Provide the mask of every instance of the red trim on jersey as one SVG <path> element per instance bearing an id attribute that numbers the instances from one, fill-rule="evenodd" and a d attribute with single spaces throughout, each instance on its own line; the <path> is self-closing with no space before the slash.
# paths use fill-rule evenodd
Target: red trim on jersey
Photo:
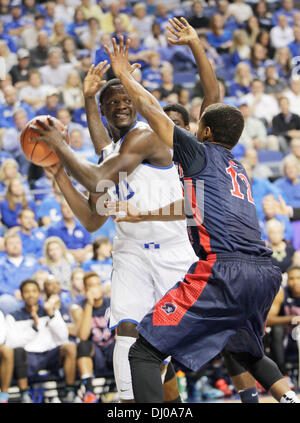
<path id="1" fill-rule="evenodd" d="M 202 223 L 202 217 L 196 201 L 196 193 L 191 178 L 186 178 L 185 181 L 187 181 L 185 192 L 192 207 L 194 215 L 194 219 L 197 225 L 201 244 L 209 256 L 207 261 L 200 260 L 197 264 L 193 273 L 189 273 L 185 275 L 184 281 L 180 282 L 178 287 L 170 290 L 156 305 L 153 312 L 153 326 L 174 326 L 178 325 L 186 313 L 195 303 L 203 291 L 212 273 L 212 267 L 216 260 L 216 254 L 212 254 L 209 235 Z"/>

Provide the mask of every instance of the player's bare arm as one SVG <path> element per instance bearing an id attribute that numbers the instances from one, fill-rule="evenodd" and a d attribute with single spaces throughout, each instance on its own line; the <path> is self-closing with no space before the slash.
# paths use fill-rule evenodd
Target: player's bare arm
<path id="1" fill-rule="evenodd" d="M 107 201 L 105 204 L 107 208 L 107 216 L 114 216 L 116 222 L 124 222 L 135 223 L 147 221 L 168 221 L 183 220 L 186 218 L 184 204 L 184 199 L 180 199 L 159 209 L 155 210 L 142 211 L 128 201 L 123 201 L 115 202 Z"/>
<path id="2" fill-rule="evenodd" d="M 200 118 L 206 107 L 220 101 L 219 87 L 217 79 L 200 40 L 196 31 L 182 16 L 180 19 L 175 18 L 169 20 L 170 25 L 167 26 L 168 30 L 178 39 L 167 38 L 169 42 L 174 45 L 186 45 L 190 47 L 197 64 L 198 71 L 204 94 L 199 117 Z"/>
<path id="3" fill-rule="evenodd" d="M 161 144 L 155 135 L 151 130 L 145 130 L 135 129 L 128 134 L 126 138 L 126 142 L 121 145 L 120 152 L 100 165 L 96 165 L 80 158 L 75 153 L 66 142 L 66 134 L 58 130 L 50 117 L 48 124 L 38 120 L 39 128 L 32 126 L 31 129 L 40 136 L 34 138 L 35 141 L 40 141 L 46 144 L 51 150 L 56 152 L 63 166 L 70 172 L 73 177 L 91 193 L 104 193 L 109 188 L 115 184 L 117 184 L 128 175 L 144 160 L 149 160 L 153 165 L 162 166 L 168 166 L 171 162 L 171 157 L 162 160 L 161 155 L 161 149 L 158 148 Z"/>
<path id="4" fill-rule="evenodd" d="M 100 91 L 101 87 L 105 84 L 106 80 L 103 79 L 105 74 L 110 67 L 107 61 L 102 61 L 96 67 L 92 64 L 83 82 L 83 92 L 89 132 L 95 149 L 96 154 L 100 155 L 102 149 L 111 143 L 111 140 L 101 120 L 95 95 Z"/>
<path id="5" fill-rule="evenodd" d="M 284 301 L 284 292 L 282 288 L 280 288 L 274 300 L 267 317 L 266 324 L 268 326 L 272 326 L 284 324 L 291 323 L 293 319 L 296 316 L 292 315 L 288 315 L 284 316 L 279 315 L 280 310 L 282 305 Z"/>
<path id="6" fill-rule="evenodd" d="M 60 162 L 59 162 L 53 166 L 46 168 L 51 172 L 57 183 L 63 195 L 70 207 L 74 214 L 85 228 L 90 232 L 94 232 L 102 226 L 106 221 L 107 217 L 98 214 L 96 208 L 96 203 L 99 195 L 96 196 L 91 194 L 90 193 L 89 198 L 75 188 L 70 178 L 66 173 Z"/>

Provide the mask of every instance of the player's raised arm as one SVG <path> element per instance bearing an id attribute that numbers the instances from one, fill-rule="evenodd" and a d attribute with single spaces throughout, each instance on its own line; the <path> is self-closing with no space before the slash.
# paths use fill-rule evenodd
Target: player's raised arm
<path id="1" fill-rule="evenodd" d="M 107 65 L 107 60 L 99 63 L 96 67 L 92 64 L 83 82 L 83 91 L 88 127 L 89 131 L 95 150 L 96 154 L 100 155 L 102 149 L 111 143 L 111 140 L 101 120 L 97 103 L 96 99 L 96 95 L 100 90 L 102 86 L 106 82 L 103 78 L 110 65 Z"/>
<path id="2" fill-rule="evenodd" d="M 173 132 L 174 124 L 164 112 L 156 98 L 145 89 L 132 75 L 132 67 L 138 64 L 130 65 L 128 58 L 130 43 L 130 39 L 127 39 L 126 45 L 124 50 L 124 41 L 122 35 L 120 38 L 120 44 L 118 48 L 115 39 L 112 40 L 114 52 L 111 52 L 106 45 L 104 48 L 109 56 L 114 74 L 120 79 L 133 103 L 138 112 L 146 119 L 153 130 L 158 136 L 168 147 L 173 148 Z"/>
<path id="3" fill-rule="evenodd" d="M 200 79 L 204 93 L 204 97 L 202 102 L 199 119 L 207 106 L 220 101 L 219 87 L 217 79 L 200 40 L 196 31 L 182 16 L 180 19 L 175 18 L 169 20 L 170 25 L 167 26 L 168 30 L 178 39 L 167 38 L 171 44 L 178 45 L 186 45 L 190 47 L 196 61 Z"/>

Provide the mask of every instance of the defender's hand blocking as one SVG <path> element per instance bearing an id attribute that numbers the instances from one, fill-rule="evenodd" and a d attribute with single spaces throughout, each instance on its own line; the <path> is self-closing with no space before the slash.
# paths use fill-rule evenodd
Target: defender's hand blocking
<path id="1" fill-rule="evenodd" d="M 188 45 L 192 42 L 198 40 L 199 40 L 198 35 L 195 29 L 182 17 L 181 16 L 180 20 L 176 18 L 170 19 L 169 20 L 170 25 L 167 26 L 167 29 L 174 35 L 179 39 L 175 39 L 168 37 L 168 41 L 172 44 L 179 45 Z"/>
<path id="2" fill-rule="evenodd" d="M 31 141 L 38 142 L 42 142 L 48 146 L 54 152 L 58 146 L 65 142 L 66 144 L 67 134 L 67 127 L 62 133 L 56 126 L 50 116 L 49 118 L 49 125 L 40 120 L 36 120 L 39 126 L 39 127 L 32 125 L 30 127 L 31 130 L 39 135 L 38 137 L 31 138 L 30 142 Z"/>
<path id="3" fill-rule="evenodd" d="M 83 84 L 83 91 L 84 97 L 94 97 L 101 88 L 106 82 L 103 78 L 105 74 L 110 67 L 110 66 L 111 65 L 107 64 L 107 60 L 100 62 L 95 68 L 95 65 L 91 65 L 85 78 Z"/>
<path id="4" fill-rule="evenodd" d="M 130 46 L 130 39 L 128 38 L 126 42 L 125 51 L 124 48 L 124 37 L 121 35 L 120 40 L 119 49 L 115 38 L 112 39 L 113 49 L 113 54 L 105 44 L 104 48 L 110 59 L 113 71 L 116 77 L 120 77 L 121 73 L 126 73 L 130 74 L 134 72 L 134 70 L 141 67 L 141 65 L 137 63 L 131 65 L 128 59 L 128 57 Z"/>
<path id="5" fill-rule="evenodd" d="M 140 210 L 136 207 L 127 201 L 113 202 L 106 201 L 105 205 L 107 209 L 107 216 L 116 216 L 115 221 L 116 222 L 125 222 L 136 223 L 141 221 L 142 219 L 142 214 Z M 122 216 L 119 215 L 122 214 Z"/>

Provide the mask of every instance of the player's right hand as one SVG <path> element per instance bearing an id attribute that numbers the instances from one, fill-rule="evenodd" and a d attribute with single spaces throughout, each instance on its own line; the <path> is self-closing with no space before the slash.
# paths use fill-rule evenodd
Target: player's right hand
<path id="1" fill-rule="evenodd" d="M 127 222 L 134 223 L 141 222 L 142 220 L 142 214 L 140 210 L 132 204 L 127 201 L 124 201 L 114 202 L 107 201 L 104 203 L 107 209 L 107 216 L 112 216 L 115 218 L 115 222 Z"/>
<path id="2" fill-rule="evenodd" d="M 180 20 L 176 18 L 170 19 L 169 20 L 170 25 L 166 26 L 170 33 L 171 33 L 178 38 L 174 39 L 170 37 L 168 37 L 168 41 L 172 44 L 179 45 L 188 45 L 192 42 L 194 41 L 198 41 L 199 39 L 198 35 L 196 31 L 187 21 L 187 20 L 182 17 L 181 16 Z"/>
<path id="3" fill-rule="evenodd" d="M 100 62 L 95 68 L 95 65 L 91 65 L 91 66 L 88 71 L 83 83 L 83 91 L 84 97 L 94 97 L 101 88 L 106 82 L 103 78 L 105 74 L 110 67 L 110 66 L 111 65 L 107 64 L 107 60 Z"/>

